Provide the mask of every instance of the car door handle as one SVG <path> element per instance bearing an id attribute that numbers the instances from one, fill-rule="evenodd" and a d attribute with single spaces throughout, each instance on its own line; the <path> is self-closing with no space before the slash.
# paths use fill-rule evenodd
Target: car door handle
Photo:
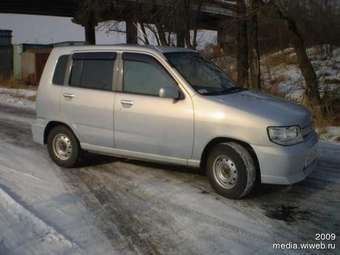
<path id="1" fill-rule="evenodd" d="M 123 107 L 129 107 L 133 106 L 134 102 L 130 100 L 121 100 L 120 102 Z"/>
<path id="2" fill-rule="evenodd" d="M 63 94 L 64 98 L 68 99 L 72 99 L 76 96 L 74 94 L 66 93 Z"/>

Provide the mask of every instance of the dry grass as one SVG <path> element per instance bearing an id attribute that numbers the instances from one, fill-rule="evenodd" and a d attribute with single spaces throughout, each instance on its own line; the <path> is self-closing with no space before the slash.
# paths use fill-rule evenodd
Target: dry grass
<path id="1" fill-rule="evenodd" d="M 36 95 L 30 96 L 26 96 L 19 92 L 15 92 L 16 89 L 23 89 L 36 90 L 37 88 L 37 86 L 30 86 L 25 84 L 24 82 L 20 81 L 17 80 L 12 77 L 6 79 L 1 76 L 0 77 L 0 87 L 8 89 L 13 89 L 15 93 L 11 93 L 12 96 L 19 99 L 25 99 L 34 102 L 36 101 Z"/>
<path id="2" fill-rule="evenodd" d="M 313 112 L 314 120 L 314 124 L 318 129 L 322 131 L 326 129 L 328 127 L 333 126 L 334 121 L 334 117 L 328 116 L 325 115 L 316 111 Z"/>
<path id="3" fill-rule="evenodd" d="M 326 128 L 330 126 L 334 126 L 336 123 L 337 115 L 339 114 L 333 114 L 327 113 L 318 106 L 315 106 L 315 104 L 311 102 L 305 97 L 303 100 L 303 105 L 310 109 L 313 114 L 313 118 L 315 127 L 319 129 L 320 134 L 326 132 Z"/>
<path id="4" fill-rule="evenodd" d="M 16 89 L 34 89 L 38 88 L 36 86 L 32 86 L 28 85 L 24 82 L 22 81 L 16 80 L 13 76 L 9 78 L 4 78 L 4 77 L 0 75 L 0 86 L 5 88 Z"/>
<path id="5" fill-rule="evenodd" d="M 221 69 L 227 73 L 229 77 L 230 78 L 234 81 L 238 80 L 237 79 L 236 58 L 228 57 L 222 56 L 224 57 L 219 57 L 211 59 L 214 63 L 218 65 Z"/>
<path id="6" fill-rule="evenodd" d="M 231 79 L 236 82 L 237 80 L 237 70 L 234 68 L 229 68 L 227 71 L 227 73 L 230 79 Z"/>
<path id="7" fill-rule="evenodd" d="M 268 55 L 262 58 L 262 67 L 267 70 L 269 77 L 270 84 L 266 84 L 263 88 L 264 91 L 272 95 L 288 99 L 287 96 L 290 92 L 288 91 L 283 92 L 280 88 L 280 84 L 287 82 L 288 77 L 284 75 L 277 75 L 277 73 L 274 77 L 271 73 L 271 69 L 279 65 L 296 65 L 296 56 L 293 50 L 289 49 L 275 54 Z M 333 96 L 330 98 L 323 97 L 323 109 L 318 108 L 314 106 L 304 98 L 302 102 L 300 101 L 298 102 L 301 103 L 312 111 L 314 123 L 316 127 L 321 133 L 326 132 L 326 128 L 330 126 L 340 126 L 340 97 L 335 95 L 333 90 L 333 92 L 329 94 Z M 237 75 L 237 70 L 234 68 L 230 68 L 231 65 L 229 65 L 229 69 L 226 70 L 230 77 L 236 79 Z M 333 79 L 325 81 L 325 83 L 336 84 L 340 84 L 340 79 Z M 217 64 L 223 64 L 220 66 L 226 66 L 224 62 Z M 331 107 L 324 107 L 330 103 Z M 295 86 L 303 86 L 302 84 L 298 85 Z M 292 98 L 289 100 L 293 100 Z"/>
<path id="8" fill-rule="evenodd" d="M 276 66 L 284 64 L 287 65 L 296 65 L 297 63 L 297 58 L 293 51 L 287 50 L 285 51 L 279 52 L 275 54 L 268 55 L 264 58 L 265 60 L 265 64 L 271 66 Z"/>
<path id="9" fill-rule="evenodd" d="M 32 96 L 26 97 L 26 99 L 31 101 L 34 102 L 36 101 L 36 95 Z"/>
<path id="10" fill-rule="evenodd" d="M 325 85 L 326 84 L 340 84 L 340 79 L 332 78 L 333 79 L 327 78 L 324 80 Z"/>
<path id="11" fill-rule="evenodd" d="M 268 85 L 263 87 L 263 90 L 275 96 L 286 98 L 286 94 L 281 91 L 279 87 L 281 83 L 287 80 L 287 78 L 286 77 L 282 75 L 283 76 L 278 76 L 270 80 L 270 84 L 268 87 Z"/>
<path id="12" fill-rule="evenodd" d="M 331 104 L 331 108 L 327 107 L 321 110 L 320 107 L 315 107 L 315 104 L 311 103 L 305 97 L 301 103 L 308 108 L 313 112 L 313 117 L 315 125 L 321 132 L 326 132 L 326 128 L 330 126 L 340 126 L 340 103 L 338 107 L 334 106 L 335 98 L 329 98 L 323 97 L 323 106 Z M 276 66 L 283 65 L 297 65 L 297 60 L 293 50 L 288 49 L 281 52 L 265 56 L 263 59 L 263 64 L 269 71 L 269 75 L 271 76 L 270 72 L 271 68 Z M 286 81 L 288 77 L 282 76 L 278 76 L 276 77 L 271 77 L 270 85 L 265 90 L 271 94 L 277 96 L 286 98 L 286 94 L 279 90 L 279 85 Z M 339 84 L 340 80 L 336 79 L 326 79 L 324 84 Z"/>

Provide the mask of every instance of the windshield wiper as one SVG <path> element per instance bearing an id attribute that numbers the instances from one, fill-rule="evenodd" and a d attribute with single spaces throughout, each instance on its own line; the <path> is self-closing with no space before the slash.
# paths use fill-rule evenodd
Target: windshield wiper
<path id="1" fill-rule="evenodd" d="M 223 92 L 230 93 L 234 93 L 246 90 L 245 88 L 239 87 L 233 87 L 229 88 Z"/>
<path id="2" fill-rule="evenodd" d="M 231 88 L 227 88 L 223 90 L 211 92 L 204 93 L 204 95 L 219 95 L 228 94 L 240 92 L 246 90 L 245 88 L 237 87 L 229 87 Z"/>

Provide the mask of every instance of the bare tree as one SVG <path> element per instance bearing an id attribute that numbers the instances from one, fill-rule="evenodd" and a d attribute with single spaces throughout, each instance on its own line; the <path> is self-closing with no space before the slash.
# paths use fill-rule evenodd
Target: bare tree
<path id="1" fill-rule="evenodd" d="M 258 37 L 258 12 L 259 8 L 257 0 L 249 0 L 248 13 L 248 44 L 249 48 L 248 52 L 249 56 L 249 67 L 250 87 L 254 89 L 261 90 L 261 78 L 260 61 L 260 57 Z"/>
<path id="2" fill-rule="evenodd" d="M 290 32 L 291 36 L 291 42 L 296 52 L 298 65 L 304 77 L 306 85 L 306 95 L 310 102 L 311 106 L 316 107 L 320 107 L 321 103 L 318 80 L 315 71 L 309 58 L 307 54 L 304 40 L 299 29 L 295 20 L 291 17 L 287 11 L 287 2 L 283 1 L 265 0 L 260 0 L 259 2 L 263 8 L 263 13 L 272 17 L 276 17 L 282 20 L 286 23 L 287 27 Z"/>
<path id="3" fill-rule="evenodd" d="M 244 87 L 248 87 L 248 71 L 249 67 L 248 60 L 248 44 L 247 31 L 248 29 L 246 15 L 246 5 L 244 0 L 237 0 L 237 19 L 238 23 L 237 42 L 237 81 L 240 86 Z"/>
<path id="4" fill-rule="evenodd" d="M 199 17 L 202 7 L 207 0 L 171 0 L 172 11 L 171 16 L 166 22 L 168 22 L 167 26 L 171 31 L 175 31 L 177 35 L 177 46 L 180 47 L 197 48 L 197 36 L 199 24 Z M 193 34 L 190 32 L 193 31 Z"/>
<path id="5" fill-rule="evenodd" d="M 147 32 L 146 33 L 146 28 L 145 23 L 141 22 L 143 23 L 140 23 L 140 25 L 143 37 L 143 41 L 145 45 L 149 45 L 150 44 Z"/>

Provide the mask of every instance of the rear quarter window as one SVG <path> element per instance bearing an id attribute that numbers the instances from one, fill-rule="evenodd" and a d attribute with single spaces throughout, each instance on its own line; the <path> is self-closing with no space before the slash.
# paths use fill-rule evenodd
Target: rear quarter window
<path id="1" fill-rule="evenodd" d="M 56 85 L 64 85 L 65 76 L 67 67 L 68 61 L 70 55 L 63 55 L 59 57 L 54 73 L 52 82 Z"/>

